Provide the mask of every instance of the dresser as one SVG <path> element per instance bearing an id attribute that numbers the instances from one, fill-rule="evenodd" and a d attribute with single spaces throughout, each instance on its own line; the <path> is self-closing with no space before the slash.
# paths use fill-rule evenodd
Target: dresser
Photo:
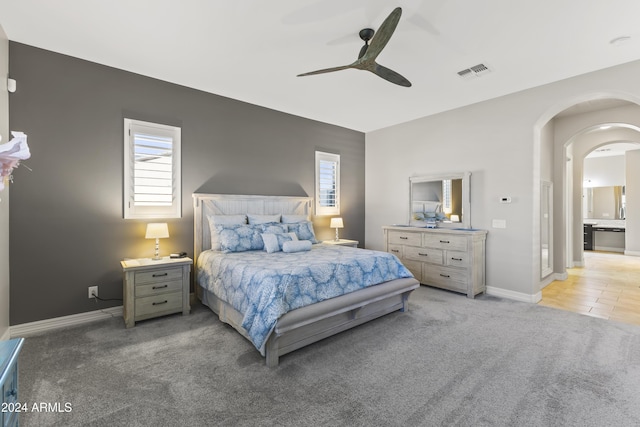
<path id="1" fill-rule="evenodd" d="M 190 271 L 193 261 L 189 258 L 167 258 L 159 260 L 145 259 L 137 259 L 125 260 L 121 262 L 123 270 L 123 314 L 126 327 L 133 327 L 137 321 L 180 312 L 184 315 L 188 314 L 190 310 L 189 297 Z"/>
<path id="2" fill-rule="evenodd" d="M 486 291 L 485 274 L 485 246 L 487 230 L 460 230 L 439 228 L 431 229 L 413 227 L 383 226 L 385 250 L 397 256 L 421 284 L 432 286 L 466 294 L 469 298 Z"/>
<path id="3" fill-rule="evenodd" d="M 20 338 L 6 341 L 0 341 L 0 390 L 2 393 L 2 409 L 0 412 L 0 426 L 5 427 L 11 427 L 18 426 L 18 415 L 23 409 L 24 403 L 18 402 L 18 356 L 25 339 Z"/>

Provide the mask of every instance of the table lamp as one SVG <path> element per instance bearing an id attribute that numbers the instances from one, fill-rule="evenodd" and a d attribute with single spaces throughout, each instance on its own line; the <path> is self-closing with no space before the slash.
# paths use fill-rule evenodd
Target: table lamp
<path id="1" fill-rule="evenodd" d="M 339 218 L 332 218 L 330 224 L 330 228 L 335 228 L 336 235 L 335 237 L 335 241 L 339 241 L 339 228 L 344 228 L 343 221 L 343 219 L 338 217 Z"/>
<path id="2" fill-rule="evenodd" d="M 148 223 L 147 225 L 145 239 L 155 239 L 155 256 L 151 259 L 158 260 L 162 259 L 159 255 L 159 238 L 168 238 L 169 236 L 168 228 L 167 223 Z"/>

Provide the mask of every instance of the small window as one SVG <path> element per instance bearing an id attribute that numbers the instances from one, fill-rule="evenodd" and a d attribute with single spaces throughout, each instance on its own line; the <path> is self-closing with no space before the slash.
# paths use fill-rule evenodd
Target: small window
<path id="1" fill-rule="evenodd" d="M 316 215 L 335 215 L 340 214 L 340 155 L 316 151 Z"/>
<path id="2" fill-rule="evenodd" d="M 180 163 L 181 128 L 129 119 L 125 119 L 124 124 L 124 218 L 179 218 L 181 214 L 181 178 Z"/>

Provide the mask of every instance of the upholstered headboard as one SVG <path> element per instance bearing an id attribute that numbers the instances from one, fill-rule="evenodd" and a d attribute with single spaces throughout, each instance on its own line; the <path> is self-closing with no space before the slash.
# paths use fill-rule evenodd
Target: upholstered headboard
<path id="1" fill-rule="evenodd" d="M 238 195 L 216 194 L 197 194 L 193 195 L 194 207 L 194 259 L 197 265 L 197 260 L 201 252 L 211 248 L 211 238 L 208 220 L 208 215 L 265 214 L 281 214 L 310 215 L 313 199 L 308 197 L 276 196 Z"/>

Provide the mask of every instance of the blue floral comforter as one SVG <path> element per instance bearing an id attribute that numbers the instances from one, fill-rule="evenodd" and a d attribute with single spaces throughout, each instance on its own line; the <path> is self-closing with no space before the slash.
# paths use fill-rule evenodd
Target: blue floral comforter
<path id="1" fill-rule="evenodd" d="M 332 245 L 316 244 L 310 251 L 293 253 L 256 251 L 250 251 L 224 254 L 216 251 L 206 251 L 200 254 L 198 261 L 198 282 L 200 286 L 212 292 L 219 298 L 231 305 L 244 316 L 242 325 L 257 349 L 264 355 L 265 344 L 279 317 L 289 311 L 373 285 L 400 278 L 413 277 L 395 255 L 383 252 Z"/>

